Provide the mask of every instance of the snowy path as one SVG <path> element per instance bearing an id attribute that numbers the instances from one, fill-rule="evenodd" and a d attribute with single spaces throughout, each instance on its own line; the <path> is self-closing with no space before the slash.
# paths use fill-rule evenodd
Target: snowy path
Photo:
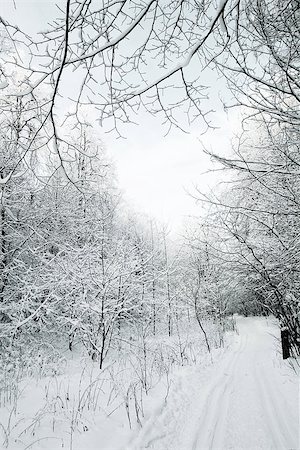
<path id="1" fill-rule="evenodd" d="M 285 380 L 283 371 L 276 367 L 277 359 L 274 354 L 275 348 L 274 338 L 263 325 L 262 320 L 244 319 L 239 322 L 240 341 L 237 350 L 223 361 L 218 369 L 218 373 L 210 387 L 207 402 L 199 421 L 199 427 L 193 443 L 193 449 L 240 449 L 245 448 L 260 449 L 295 449 L 299 448 L 298 433 L 298 403 L 297 398 L 299 394 L 295 389 L 295 396 L 291 395 L 289 383 Z"/>
<path id="2" fill-rule="evenodd" d="M 232 449 L 236 450 L 299 449 L 299 380 L 287 363 L 282 361 L 278 352 L 278 342 L 274 336 L 279 331 L 263 318 L 239 318 L 238 324 L 239 334 L 234 345 L 215 363 L 207 370 L 184 376 L 175 386 L 164 409 L 153 423 L 147 438 L 133 448 L 149 448 L 157 450 L 223 450 Z"/>

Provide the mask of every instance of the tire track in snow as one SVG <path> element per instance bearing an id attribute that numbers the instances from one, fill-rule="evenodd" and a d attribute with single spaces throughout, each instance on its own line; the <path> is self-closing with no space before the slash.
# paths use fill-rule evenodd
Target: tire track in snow
<path id="1" fill-rule="evenodd" d="M 299 446 L 299 441 L 297 444 L 297 429 L 292 430 L 293 426 L 293 421 L 288 422 L 287 418 L 284 413 L 277 399 L 281 391 L 275 392 L 274 386 L 271 380 L 267 380 L 264 372 L 264 368 L 262 366 L 262 370 L 258 371 L 258 367 L 255 367 L 255 375 L 257 383 L 261 396 L 261 400 L 262 406 L 268 427 L 270 431 L 275 448 L 282 450 L 283 449 L 296 450 Z"/>
<path id="2" fill-rule="evenodd" d="M 198 429 L 193 443 L 192 450 L 203 449 L 221 448 L 224 443 L 225 427 L 230 395 L 233 387 L 233 379 L 234 369 L 241 354 L 247 343 L 247 337 L 242 336 L 238 349 L 224 366 L 220 368 L 220 373 L 216 380 L 211 387 L 208 394 L 198 422 Z M 224 381 L 224 377 L 226 377 L 225 383 Z"/>
<path id="3" fill-rule="evenodd" d="M 300 450 L 297 435 L 298 428 L 295 396 L 298 392 L 295 380 L 291 378 L 289 383 L 284 384 L 284 374 L 279 368 L 274 367 L 274 348 L 273 341 L 268 334 L 268 330 L 262 319 L 249 318 L 245 319 L 241 318 L 239 322 L 240 335 L 237 342 L 210 369 L 199 375 L 181 379 L 172 388 L 167 402 L 146 421 L 138 439 L 128 446 L 128 450 L 152 448 L 158 450 L 198 450 L 253 449 Z"/>

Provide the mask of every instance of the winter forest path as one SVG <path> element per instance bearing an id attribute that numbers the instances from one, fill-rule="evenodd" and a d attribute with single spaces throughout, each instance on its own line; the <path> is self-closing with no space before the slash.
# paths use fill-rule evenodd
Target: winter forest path
<path id="1" fill-rule="evenodd" d="M 159 450 L 264 450 L 274 449 L 283 450 L 300 450 L 299 439 L 299 379 L 287 361 L 283 361 L 279 353 L 278 330 L 264 318 L 247 318 L 239 317 L 238 322 L 238 335 L 234 344 L 210 367 L 205 370 L 200 370 L 192 375 L 186 373 L 171 392 L 165 410 L 152 426 L 160 436 L 149 438 L 138 448 L 149 448 Z"/>
<path id="2" fill-rule="evenodd" d="M 238 321 L 240 340 L 238 347 L 220 366 L 217 374 L 210 387 L 205 408 L 199 422 L 199 426 L 192 448 L 198 449 L 299 449 L 298 437 L 299 429 L 298 413 L 299 409 L 299 394 L 288 378 L 288 367 L 286 372 L 278 366 L 278 359 L 275 354 L 276 341 L 262 320 L 253 318 L 248 319 L 244 318 Z"/>

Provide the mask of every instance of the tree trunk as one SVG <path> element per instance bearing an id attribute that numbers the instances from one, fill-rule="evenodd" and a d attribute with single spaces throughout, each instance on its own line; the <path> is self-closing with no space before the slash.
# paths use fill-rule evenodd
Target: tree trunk
<path id="1" fill-rule="evenodd" d="M 290 347 L 289 336 L 289 332 L 287 328 L 283 328 L 282 330 L 281 328 L 281 337 L 282 351 L 283 359 L 286 359 L 290 357 Z"/>

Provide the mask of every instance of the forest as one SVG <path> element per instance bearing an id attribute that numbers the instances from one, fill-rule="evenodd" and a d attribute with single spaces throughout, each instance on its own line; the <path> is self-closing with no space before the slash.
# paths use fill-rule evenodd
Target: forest
<path id="1" fill-rule="evenodd" d="M 151 392 L 161 391 L 162 398 L 167 399 L 172 386 L 171 375 L 181 368 L 204 366 L 228 348 L 238 331 L 236 321 L 237 316 L 272 318 L 277 328 L 288 332 L 290 356 L 297 359 L 300 355 L 300 209 L 300 83 L 300 9 L 297 1 L 267 0 L 178 1 L 144 0 L 65 0 L 55 9 L 56 16 L 47 29 L 32 35 L 0 15 L 0 440 L 3 448 L 94 449 L 93 444 L 81 441 L 97 419 L 124 416 L 128 430 L 148 430 L 147 403 Z M 174 128 L 185 129 L 196 120 L 203 131 L 214 127 L 212 112 L 207 109 L 206 99 L 211 86 L 205 85 L 200 75 L 213 69 L 228 87 L 223 108 L 239 110 L 240 133 L 233 137 L 230 155 L 204 148 L 204 153 L 211 159 L 223 182 L 208 193 L 196 187 L 192 194 L 199 208 L 199 216 L 190 219 L 180 239 L 174 241 L 167 227 L 151 217 L 133 212 L 123 198 L 115 168 L 94 122 L 109 127 L 117 138 L 126 135 L 126 126 L 134 122 L 140 110 L 159 117 L 167 132 Z M 36 399 L 36 411 L 27 413 L 29 397 Z M 135 443 L 127 449 L 160 448 Z M 100 438 L 116 432 L 108 424 Z M 179 121 L 182 111 L 187 119 L 184 124 Z M 100 447 L 117 449 L 119 444 L 113 441 L 110 447 Z"/>

